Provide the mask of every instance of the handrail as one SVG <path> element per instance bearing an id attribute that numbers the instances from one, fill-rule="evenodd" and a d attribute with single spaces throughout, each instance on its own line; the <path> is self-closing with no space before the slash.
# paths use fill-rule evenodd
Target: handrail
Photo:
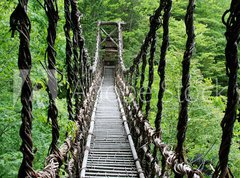
<path id="1" fill-rule="evenodd" d="M 135 68 L 134 68 L 136 64 L 140 63 L 141 61 L 141 59 L 144 53 L 146 53 L 146 52 L 153 37 L 154 33 L 154 31 L 156 31 L 160 28 L 161 24 L 161 22 L 159 18 L 161 14 L 161 12 L 163 8 L 163 4 L 160 4 L 160 5 L 156 11 L 155 12 L 153 16 L 151 16 L 150 21 L 150 25 L 149 30 L 145 38 L 143 43 L 142 44 L 139 52 L 135 58 L 134 57 L 133 64 L 128 68 L 126 68 L 123 62 L 120 61 L 120 65 L 122 72 L 123 70 L 125 74 L 128 74 L 130 72 L 134 72 Z"/>
<path id="2" fill-rule="evenodd" d="M 139 109 L 138 105 L 134 97 L 132 104 L 125 100 L 125 96 L 127 96 L 132 95 L 129 88 L 126 84 L 121 76 L 121 74 L 117 74 L 116 79 L 116 84 L 118 88 L 120 98 L 124 107 L 125 112 L 128 113 L 129 110 L 133 111 L 137 111 L 137 113 L 135 113 L 136 118 L 132 118 L 134 116 L 129 116 L 134 120 L 128 121 L 129 122 L 139 122 L 143 123 L 143 129 L 145 130 L 140 131 L 138 127 L 134 127 L 135 131 L 136 132 L 146 132 L 148 138 L 150 142 L 150 143 L 154 143 L 158 149 L 159 149 L 166 160 L 167 165 L 172 168 L 175 172 L 181 173 L 183 175 L 192 175 L 192 177 L 197 178 L 202 178 L 202 173 L 198 170 L 192 169 L 189 165 L 184 162 L 179 162 L 178 158 L 177 160 L 177 155 L 168 145 L 163 142 L 161 138 L 157 137 L 155 137 L 155 131 L 148 121 L 144 120 L 144 118 L 143 114 Z M 145 145 L 141 147 L 141 148 L 146 156 L 150 161 L 150 163 L 155 165 L 151 168 L 155 171 L 156 175 L 161 174 L 161 169 L 159 165 L 154 159 L 151 153 L 148 152 L 147 145 Z"/>
<path id="3" fill-rule="evenodd" d="M 60 161 L 62 162 L 59 162 L 59 158 L 54 154 L 49 155 L 46 159 L 46 165 L 42 171 L 37 171 L 35 177 L 44 178 L 56 177 L 62 163 L 67 156 L 67 155 L 70 151 L 70 149 L 73 149 L 73 141 L 75 141 L 71 138 L 69 136 L 59 150 L 60 152 Z M 87 120 L 87 119 L 83 117 L 88 116 L 86 117 L 90 116 L 94 108 L 94 103 L 91 101 L 95 100 L 100 86 L 101 78 L 101 73 L 97 73 L 96 75 L 97 75 L 95 79 L 93 81 L 86 98 L 84 102 L 84 108 L 81 109 L 78 119 L 75 122 L 78 128 L 76 132 L 76 137 L 80 137 L 79 133 L 78 132 L 81 126 L 78 123 L 78 121 L 83 119 Z M 73 170 L 74 164 L 74 160 L 70 160 L 68 164 L 68 171 L 69 171 Z M 77 154 L 77 153 L 78 152 L 74 153 Z"/>
<path id="4" fill-rule="evenodd" d="M 99 20 L 97 23 L 97 31 L 96 44 L 96 48 L 94 60 L 93 66 L 91 67 L 93 75 L 96 71 L 97 67 L 99 63 L 99 58 L 100 44 L 101 39 L 100 30 L 100 26 L 101 22 Z"/>
<path id="5" fill-rule="evenodd" d="M 83 154 L 84 154 L 82 166 L 80 176 L 82 178 L 86 177 L 85 176 L 87 166 L 87 162 L 90 150 L 91 141 L 93 134 L 94 127 L 95 123 L 95 117 L 96 113 L 97 105 L 99 99 L 99 95 L 101 91 L 102 88 L 103 78 L 102 78 L 100 86 L 98 91 L 97 94 L 93 109 L 93 111 L 91 117 L 90 125 L 88 133 L 88 136 L 86 142 L 85 150 Z"/>

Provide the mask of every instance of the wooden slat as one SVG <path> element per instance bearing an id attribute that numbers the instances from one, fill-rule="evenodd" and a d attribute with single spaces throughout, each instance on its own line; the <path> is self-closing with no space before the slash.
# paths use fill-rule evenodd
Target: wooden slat
<path id="1" fill-rule="evenodd" d="M 96 108 L 96 112 L 94 120 L 95 124 L 90 146 L 85 175 L 86 178 L 107 177 L 135 177 L 135 178 L 139 177 L 129 142 L 121 117 L 117 96 L 114 89 L 114 69 L 105 67 L 104 78 L 103 83 L 98 101 Z"/>

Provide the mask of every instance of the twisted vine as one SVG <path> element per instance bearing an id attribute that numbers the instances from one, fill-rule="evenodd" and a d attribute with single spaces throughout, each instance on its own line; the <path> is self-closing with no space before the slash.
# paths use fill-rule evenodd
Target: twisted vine
<path id="1" fill-rule="evenodd" d="M 29 19 L 27 14 L 27 10 L 28 0 L 19 0 L 17 7 L 11 15 L 10 20 L 10 25 L 12 33 L 12 37 L 14 37 L 15 31 L 19 31 L 19 37 L 20 41 L 18 59 L 18 67 L 20 71 L 20 75 L 22 79 L 21 100 L 22 105 L 21 116 L 22 122 L 20 130 L 20 135 L 22 142 L 20 149 L 23 155 L 22 162 L 18 174 L 18 178 L 27 177 L 31 177 L 35 175 L 34 171 L 32 167 L 33 165 L 34 155 L 32 150 L 33 146 L 31 129 L 32 131 L 32 118 L 33 120 L 32 111 L 32 83 L 30 78 L 30 74 L 32 65 L 32 61 L 29 44 L 30 42 L 30 37 L 31 23 Z"/>
<path id="2" fill-rule="evenodd" d="M 148 54 L 144 53 L 142 57 L 142 64 L 141 73 L 140 86 L 140 90 L 139 105 L 139 110 L 142 110 L 144 97 L 144 92 L 145 90 L 143 85 L 145 80 L 145 72 L 147 63 L 146 56 Z"/>
<path id="3" fill-rule="evenodd" d="M 136 65 L 135 74 L 134 85 L 135 91 L 135 95 L 138 96 L 137 88 L 139 76 L 139 64 Z"/>
<path id="4" fill-rule="evenodd" d="M 229 78 L 228 85 L 228 93 L 227 91 L 228 99 L 224 117 L 221 123 L 222 131 L 223 131 L 222 136 L 222 141 L 220 146 L 219 155 L 219 164 L 214 174 L 214 178 L 218 177 L 225 178 L 233 177 L 230 170 L 228 166 L 229 155 L 233 133 L 234 124 L 236 120 L 237 116 L 237 111 L 236 113 L 239 97 L 237 80 L 238 82 L 238 70 L 239 66 L 238 57 L 238 47 L 240 31 L 240 1 L 232 1 L 231 4 L 230 9 L 225 12 L 223 16 L 223 22 L 226 27 L 226 31 L 225 36 L 226 36 L 227 44 L 225 49 L 226 63 L 226 71 Z M 225 20 L 228 14 L 228 17 L 226 21 Z"/>
<path id="5" fill-rule="evenodd" d="M 65 19 L 66 21 L 64 27 L 65 34 L 66 38 L 66 59 L 67 75 L 68 81 L 67 96 L 68 110 L 69 116 L 69 120 L 74 120 L 73 107 L 72 99 L 74 87 L 73 85 L 74 79 L 74 73 L 72 65 L 72 44 L 70 35 L 71 27 L 71 23 L 70 4 L 70 0 L 64 0 Z"/>
<path id="6" fill-rule="evenodd" d="M 80 172 L 82 158 L 82 154 L 84 150 L 84 142 L 83 138 L 84 130 L 84 126 L 82 118 L 79 119 L 80 111 L 83 105 L 83 100 L 85 95 L 84 91 L 83 80 L 83 60 L 84 50 L 83 45 L 84 47 L 84 41 L 82 37 L 81 36 L 80 13 L 78 7 L 78 1 L 76 0 L 71 0 L 71 5 L 72 9 L 71 14 L 72 21 L 73 35 L 73 44 L 74 64 L 74 75 L 75 81 L 74 86 L 76 87 L 75 92 L 75 114 L 75 119 L 78 123 L 78 127 L 77 136 L 75 140 L 76 147 L 75 151 L 78 153 L 75 155 L 74 162 L 76 168 L 75 173 L 75 174 L 79 174 Z"/>
<path id="7" fill-rule="evenodd" d="M 136 67 L 136 65 L 140 63 L 143 55 L 148 52 L 147 51 L 147 50 L 156 32 L 160 27 L 161 26 L 161 22 L 160 17 L 162 9 L 161 4 L 155 12 L 153 16 L 151 16 L 150 23 L 150 28 L 148 34 L 147 34 L 139 52 L 136 58 L 134 58 L 133 63 L 129 70 L 130 73 L 133 73 L 135 71 Z"/>
<path id="8" fill-rule="evenodd" d="M 177 157 L 179 162 L 184 162 L 185 160 L 183 150 L 183 145 L 185 140 L 187 127 L 188 119 L 188 106 L 190 98 L 189 99 L 190 75 L 190 60 L 192 56 L 194 47 L 195 47 L 195 41 L 194 43 L 195 38 L 194 29 L 194 18 L 195 0 L 189 0 L 189 3 L 187 8 L 187 12 L 185 18 L 186 32 L 188 37 L 187 40 L 186 47 L 186 51 L 185 51 L 182 63 L 182 86 L 180 100 L 180 111 L 178 120 L 177 131 L 177 145 L 176 149 Z M 176 172 L 175 177 L 181 178 L 184 176 L 177 173 Z"/>
<path id="9" fill-rule="evenodd" d="M 64 4 L 65 16 L 66 21 L 64 27 L 65 34 L 66 38 L 66 61 L 67 73 L 68 83 L 67 94 L 68 110 L 69 116 L 69 120 L 73 120 L 74 116 L 73 115 L 73 107 L 72 98 L 73 92 L 72 94 L 73 88 L 73 83 L 74 77 L 72 63 L 72 44 L 70 35 L 71 27 L 71 22 L 70 5 L 70 0 L 64 0 Z"/>
<path id="10" fill-rule="evenodd" d="M 48 83 L 47 90 L 49 97 L 48 116 L 48 120 L 51 120 L 52 124 L 52 141 L 50 147 L 50 154 L 54 154 L 59 156 L 59 160 L 61 160 L 61 156 L 57 144 L 58 146 L 59 132 L 59 127 L 57 118 L 58 116 L 58 110 L 56 105 L 57 91 L 57 80 L 55 75 L 56 67 L 55 68 L 56 62 L 56 52 L 54 48 L 55 44 L 56 36 L 57 23 L 59 18 L 58 13 L 57 1 L 55 0 L 44 0 L 44 5 L 46 14 L 48 18 L 48 32 L 47 39 L 48 45 L 46 51 L 46 55 L 48 63 Z"/>
<path id="11" fill-rule="evenodd" d="M 72 9 L 71 14 L 72 23 L 73 33 L 73 46 L 74 64 L 74 75 L 75 97 L 75 118 L 77 121 L 77 118 L 80 112 L 80 109 L 83 103 L 82 104 L 83 99 L 82 90 L 82 85 L 81 81 L 82 75 L 81 77 L 82 71 L 82 66 L 81 61 L 83 49 L 81 47 L 79 42 L 80 40 L 80 34 L 81 32 L 79 20 L 80 18 L 80 13 L 78 9 L 77 1 L 75 0 L 71 0 L 71 5 Z"/>
<path id="12" fill-rule="evenodd" d="M 160 60 L 158 66 L 158 74 L 160 78 L 159 87 L 158 98 L 157 109 L 158 107 L 157 114 L 155 120 L 155 122 L 156 136 L 159 137 L 161 136 L 161 123 L 162 119 L 163 103 L 163 98 L 165 90 L 165 73 L 166 59 L 166 55 L 168 50 L 169 44 L 169 20 L 171 15 L 172 1 L 173 0 L 163 0 L 164 7 L 163 24 L 163 36 L 161 49 Z M 166 161 L 163 155 L 162 160 L 162 171 L 161 175 L 163 176 L 165 171 Z M 153 155 L 155 161 L 157 161 L 157 148 L 155 144 Z"/>
<path id="13" fill-rule="evenodd" d="M 152 96 L 152 86 L 154 78 L 154 60 L 156 48 L 156 30 L 153 35 L 153 38 L 151 44 L 150 57 L 148 62 L 149 66 L 149 70 L 148 85 L 146 94 L 145 99 L 146 97 L 146 108 L 145 119 L 148 119 L 150 111 L 150 108 Z"/>

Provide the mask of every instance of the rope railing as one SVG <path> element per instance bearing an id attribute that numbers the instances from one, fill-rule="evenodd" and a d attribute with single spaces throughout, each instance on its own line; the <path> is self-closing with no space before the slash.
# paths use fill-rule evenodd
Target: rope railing
<path id="1" fill-rule="evenodd" d="M 118 93 L 121 99 L 125 112 L 128 117 L 128 122 L 131 128 L 131 133 L 134 137 L 134 142 L 146 177 L 170 177 L 170 171 L 174 172 L 176 178 L 181 178 L 185 176 L 190 177 L 203 177 L 203 173 L 199 170 L 193 168 L 188 163 L 184 155 L 184 143 L 187 130 L 188 118 L 189 91 L 190 85 L 190 64 L 195 46 L 194 21 L 195 0 L 189 0 L 185 18 L 185 22 L 187 38 L 186 47 L 182 63 L 182 86 L 180 100 L 180 109 L 177 130 L 177 144 L 176 148 L 172 148 L 162 140 L 162 133 L 161 128 L 163 105 L 163 100 L 165 88 L 165 78 L 166 56 L 169 45 L 169 26 L 172 4 L 172 0 L 161 0 L 158 8 L 155 13 L 150 19 L 150 29 L 146 36 L 139 53 L 128 70 L 120 63 L 119 65 L 122 69 L 117 70 L 116 84 L 118 89 Z M 237 115 L 238 94 L 237 89 L 238 54 L 238 50 L 237 46 L 239 42 L 240 28 L 240 4 L 236 1 L 232 1 L 230 9 L 225 12 L 223 18 L 223 22 L 226 26 L 227 30 L 226 35 L 227 42 L 226 53 L 226 62 L 227 74 L 229 77 L 228 100 L 227 106 L 224 118 L 221 124 L 223 130 L 222 141 L 219 153 L 219 163 L 213 176 L 214 177 L 228 178 L 233 176 L 228 166 L 228 157 L 230 150 L 231 140 L 233 136 L 233 128 Z M 163 26 L 163 31 L 160 58 L 158 65 L 159 86 L 157 108 L 157 114 L 155 120 L 155 129 L 151 126 L 148 119 L 151 102 L 151 89 L 154 76 L 154 69 L 153 64 L 156 42 L 156 33 L 160 26 Z M 146 81 L 146 74 L 148 68 L 148 83 L 146 88 L 144 88 Z M 149 46 L 150 48 L 150 56 L 147 61 Z M 133 88 L 138 91 L 133 92 Z M 161 163 L 159 160 L 161 154 Z M 124 73 L 118 71 L 125 71 Z"/>
<path id="2" fill-rule="evenodd" d="M 119 95 L 122 101 L 124 106 L 125 112 L 129 114 L 130 111 L 139 111 L 133 116 L 128 118 L 133 118 L 136 120 L 131 120 L 127 122 L 133 122 L 135 127 L 130 129 L 133 131 L 134 130 L 139 137 L 138 138 L 140 141 L 143 140 L 143 136 L 140 134 L 144 133 L 147 138 L 147 140 L 151 140 L 151 144 L 152 142 L 156 147 L 156 149 L 160 151 L 166 161 L 166 164 L 176 172 L 180 173 L 184 175 L 188 175 L 188 176 L 192 175 L 196 177 L 202 177 L 201 172 L 192 168 L 187 164 L 183 162 L 179 162 L 176 156 L 176 153 L 172 150 L 170 146 L 164 143 L 161 137 L 156 137 L 156 133 L 148 121 L 144 120 L 144 117 L 142 113 L 139 109 L 137 102 L 134 99 L 133 103 L 129 104 L 125 96 L 129 95 L 128 94 L 129 88 L 125 83 L 123 79 L 118 75 L 117 78 L 117 83 Z M 153 155 L 147 147 L 149 143 L 146 143 L 142 145 L 138 143 L 135 142 L 135 145 L 138 149 L 143 151 L 143 157 L 147 157 L 145 159 L 149 160 L 152 166 L 151 172 L 152 171 L 153 171 L 155 175 L 159 176 L 162 175 L 161 172 L 161 167 L 156 161 L 153 156 Z M 135 132 L 131 134 L 135 135 Z M 152 173 L 148 174 L 146 175 L 152 175 L 150 174 Z M 123 91 L 127 91 L 126 93 Z M 140 126 L 137 125 L 139 124 Z"/>
<path id="3" fill-rule="evenodd" d="M 146 53 L 151 42 L 154 37 L 156 31 L 160 28 L 161 24 L 161 22 L 160 18 L 163 7 L 164 4 L 161 1 L 160 5 L 155 12 L 153 16 L 151 16 L 150 21 L 150 26 L 149 31 L 146 36 L 138 54 L 137 55 L 134 59 L 133 61 L 133 65 L 128 68 L 130 69 L 126 69 L 126 67 L 124 67 L 124 70 L 126 74 L 133 73 L 136 68 L 134 67 L 141 62 L 142 56 Z"/>
<path id="4" fill-rule="evenodd" d="M 54 48 L 57 32 L 56 30 L 58 18 L 58 10 L 57 1 L 53 0 L 45 0 L 43 5 L 38 1 L 45 11 L 48 18 L 48 27 L 47 44 L 45 65 L 42 65 L 46 71 L 48 75 L 47 91 L 49 98 L 48 118 L 52 123 L 52 142 L 50 146 L 49 154 L 46 160 L 44 169 L 40 171 L 35 171 L 33 167 L 33 161 L 34 155 L 32 150 L 33 144 L 31 136 L 32 122 L 32 86 L 30 76 L 31 64 L 31 56 L 29 46 L 31 25 L 27 13 L 27 7 L 28 1 L 23 1 L 19 0 L 19 4 L 11 16 L 10 23 L 13 36 L 16 29 L 20 34 L 19 59 L 19 67 L 23 83 L 21 96 L 23 108 L 22 111 L 22 124 L 20 134 L 23 142 L 21 148 L 23 155 L 23 160 L 20 168 L 18 177 L 33 177 L 52 178 L 59 177 L 59 170 L 63 163 L 65 163 L 65 169 L 70 177 L 76 177 L 80 174 L 82 157 L 85 149 L 85 144 L 89 127 L 94 104 L 100 84 L 102 76 L 102 72 L 101 63 L 96 58 L 96 69 L 93 74 L 91 68 L 90 61 L 82 33 L 80 21 L 80 13 L 78 9 L 77 0 L 64 0 L 65 21 L 64 29 L 66 40 L 66 52 L 67 92 L 67 103 L 68 119 L 74 121 L 77 128 L 75 135 L 67 137 L 62 146 L 58 147 L 58 142 L 60 129 L 57 121 L 58 115 L 58 111 L 55 103 L 57 98 L 57 79 L 55 76 L 56 70 L 56 52 Z"/>

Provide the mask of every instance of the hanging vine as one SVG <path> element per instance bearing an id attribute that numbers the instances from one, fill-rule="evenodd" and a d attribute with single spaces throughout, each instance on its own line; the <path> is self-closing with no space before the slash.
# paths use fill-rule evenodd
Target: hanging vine
<path id="1" fill-rule="evenodd" d="M 227 178 L 234 177 L 228 167 L 229 154 L 230 150 L 233 133 L 234 124 L 237 118 L 237 106 L 239 102 L 238 86 L 237 81 L 238 83 L 238 70 L 239 66 L 238 57 L 238 48 L 240 33 L 240 2 L 232 0 L 231 4 L 230 9 L 225 12 L 223 16 L 223 22 L 226 27 L 226 31 L 225 35 L 227 40 L 227 44 L 225 49 L 226 63 L 226 71 L 229 78 L 228 85 L 228 91 L 227 93 L 228 99 L 224 117 L 221 123 L 222 131 L 223 131 L 222 136 L 222 141 L 220 146 L 219 155 L 219 164 L 215 172 L 213 177 L 215 178 L 219 177 L 223 178 Z M 227 15 L 228 17 L 226 21 Z"/>
<path id="2" fill-rule="evenodd" d="M 51 120 L 52 124 L 52 141 L 50 147 L 50 154 L 54 154 L 59 156 L 59 160 L 61 158 L 58 147 L 59 131 L 58 118 L 57 120 L 58 114 L 58 110 L 56 105 L 57 91 L 57 81 L 55 71 L 56 73 L 56 52 L 54 48 L 55 44 L 56 36 L 57 23 L 59 18 L 58 14 L 58 10 L 57 1 L 55 0 L 44 0 L 44 4 L 46 15 L 47 13 L 48 21 L 48 32 L 47 39 L 48 45 L 46 51 L 46 55 L 48 66 L 48 81 L 47 90 L 49 97 L 48 116 L 48 120 Z"/>
<path id="3" fill-rule="evenodd" d="M 185 18 L 186 32 L 188 37 L 187 40 L 186 47 L 186 51 L 185 51 L 182 63 L 182 86 L 180 100 L 180 108 L 179 119 L 177 129 L 177 145 L 176 149 L 177 157 L 179 162 L 185 162 L 185 160 L 183 150 L 183 145 L 185 140 L 187 127 L 188 119 L 188 106 L 190 99 L 189 95 L 190 79 L 190 62 L 193 52 L 195 45 L 195 41 L 194 43 L 195 38 L 194 29 L 194 18 L 195 0 L 189 0 L 189 4 L 187 8 L 187 12 Z M 181 178 L 184 176 L 176 172 L 176 177 Z"/>
<path id="4" fill-rule="evenodd" d="M 18 67 L 20 71 L 20 75 L 22 79 L 21 98 L 22 108 L 21 112 L 21 116 L 22 122 L 20 130 L 20 135 L 22 142 L 20 149 L 23 155 L 22 163 L 21 164 L 18 175 L 19 178 L 26 177 L 30 177 L 34 176 L 34 172 L 32 167 L 33 165 L 34 155 L 32 150 L 33 146 L 31 129 L 32 131 L 32 118 L 33 120 L 32 111 L 32 83 L 30 78 L 30 74 L 32 66 L 32 60 L 30 50 L 30 36 L 31 24 L 29 19 L 27 13 L 28 0 L 20 0 L 16 8 L 12 14 L 10 18 L 10 25 L 12 33 L 12 37 L 14 37 L 15 30 L 19 32 L 19 37 L 20 41 L 18 59 Z"/>
<path id="5" fill-rule="evenodd" d="M 69 120 L 74 120 L 73 107 L 72 99 L 73 95 L 74 87 L 73 82 L 74 84 L 74 73 L 72 63 L 72 43 L 70 34 L 71 28 L 71 21 L 70 4 L 70 0 L 64 0 L 65 18 L 66 22 L 65 23 L 64 28 L 66 39 L 66 59 L 67 77 L 68 81 L 67 90 L 67 100 L 68 106 Z"/>

